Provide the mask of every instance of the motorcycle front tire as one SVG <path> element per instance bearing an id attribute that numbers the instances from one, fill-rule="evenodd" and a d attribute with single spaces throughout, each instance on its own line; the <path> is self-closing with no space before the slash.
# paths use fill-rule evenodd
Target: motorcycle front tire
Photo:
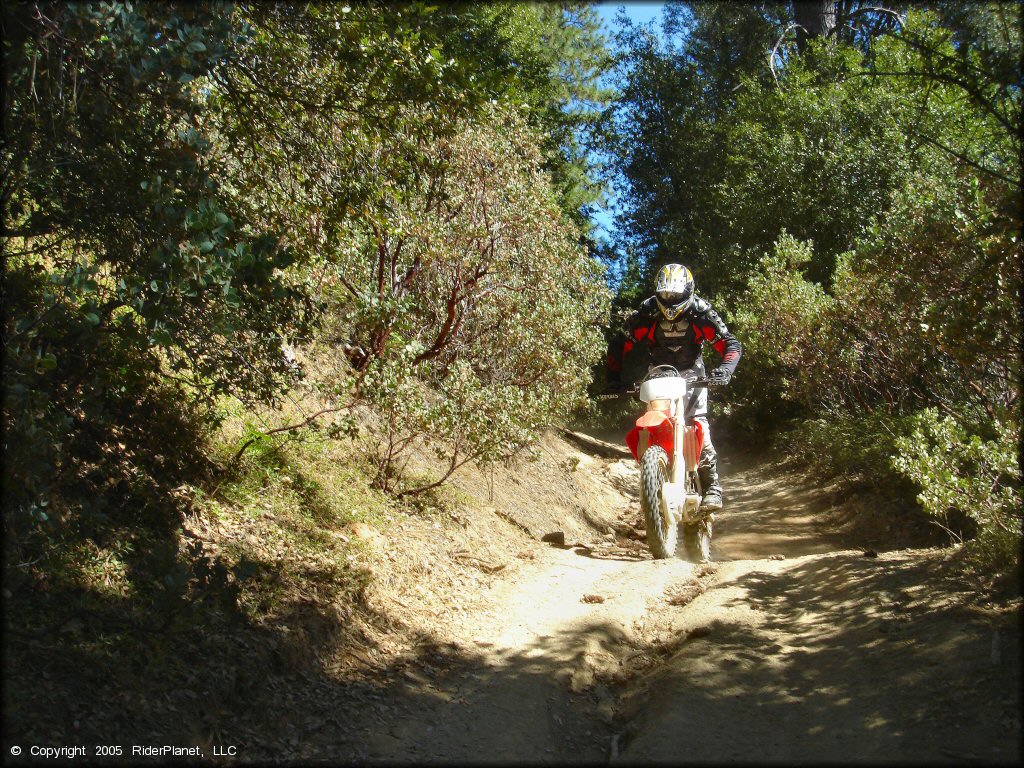
<path id="1" fill-rule="evenodd" d="M 687 557 L 692 563 L 706 563 L 711 561 L 710 545 L 713 529 L 713 518 L 709 515 L 698 522 L 684 525 L 683 542 Z"/>
<path id="2" fill-rule="evenodd" d="M 641 461 L 641 478 L 640 499 L 645 521 L 648 545 L 655 559 L 664 559 L 674 556 L 677 544 L 677 526 L 665 520 L 661 506 L 663 486 L 667 479 L 669 464 L 668 456 L 664 449 L 658 446 L 650 446 L 643 454 Z"/>

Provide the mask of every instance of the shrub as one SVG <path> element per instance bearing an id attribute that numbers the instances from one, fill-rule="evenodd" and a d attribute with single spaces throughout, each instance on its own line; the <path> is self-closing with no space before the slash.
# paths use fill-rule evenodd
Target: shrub
<path id="1" fill-rule="evenodd" d="M 871 415 L 847 414 L 836 412 L 827 416 L 802 420 L 782 437 L 781 442 L 790 453 L 813 467 L 826 477 L 842 477 L 846 482 L 914 506 L 916 488 L 892 466 L 892 457 L 898 453 L 897 443 L 909 433 L 912 420 L 906 417 L 895 417 L 879 412 Z"/>
<path id="2" fill-rule="evenodd" d="M 951 511 L 957 511 L 977 522 L 979 549 L 985 550 L 985 557 L 998 567 L 1013 566 L 1019 562 L 1021 535 L 1021 475 L 1016 449 L 1019 443 L 1019 427 L 1008 421 L 994 424 L 995 438 L 987 440 L 966 431 L 961 423 L 948 416 L 943 416 L 935 409 L 927 409 L 914 416 L 912 433 L 896 440 L 897 453 L 892 457 L 892 466 L 918 487 L 917 499 L 928 514 L 943 522 Z"/>
<path id="3" fill-rule="evenodd" d="M 217 393 L 232 393 L 251 402 L 272 401 L 292 379 L 280 342 L 303 327 L 303 292 L 283 274 L 296 258 L 273 234 L 255 230 L 225 202 L 221 179 L 210 168 L 211 143 L 199 118 L 204 108 L 204 83 L 227 59 L 235 37 L 227 4 L 163 5 L 136 10 L 129 3 L 59 4 L 26 3 L 4 8 L 5 62 L 10 86 L 5 92 L 4 188 L 5 489 L 7 510 L 34 510 L 47 503 L 62 482 L 89 468 L 78 448 L 95 444 L 113 456 L 126 450 L 118 435 L 148 424 L 155 432 L 161 421 L 147 405 L 173 389 L 172 398 L 212 400 Z"/>
<path id="4" fill-rule="evenodd" d="M 579 231 L 560 214 L 529 129 L 517 115 L 495 109 L 485 121 L 467 124 L 457 137 L 435 147 L 437 176 L 425 179 L 414 195 L 388 201 L 381 219 L 353 217 L 348 226 L 348 247 L 335 266 L 338 281 L 327 323 L 350 331 L 360 394 L 381 413 L 386 432 L 380 446 L 378 483 L 396 489 L 395 462 L 417 440 L 433 446 L 446 460 L 446 477 L 467 461 L 494 461 L 511 456 L 535 440 L 540 429 L 582 402 L 592 366 L 604 349 L 597 321 L 607 313 L 608 297 L 600 266 L 579 243 Z"/>
<path id="5" fill-rule="evenodd" d="M 819 285 L 804 279 L 801 270 L 812 260 L 813 244 L 783 234 L 775 245 L 774 252 L 761 260 L 759 269 L 750 277 L 747 291 L 735 300 L 735 332 L 744 345 L 744 352 L 735 382 L 724 394 L 728 401 L 730 414 L 740 426 L 752 431 L 762 431 L 779 426 L 788 418 L 811 411 L 817 403 L 816 395 L 820 392 L 819 370 L 822 363 L 818 338 L 825 314 L 833 301 Z"/>

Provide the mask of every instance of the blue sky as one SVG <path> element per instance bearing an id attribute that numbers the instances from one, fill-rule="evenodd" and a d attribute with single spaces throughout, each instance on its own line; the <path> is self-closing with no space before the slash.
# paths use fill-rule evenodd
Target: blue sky
<path id="1" fill-rule="evenodd" d="M 594 3 L 605 28 L 609 35 L 617 25 L 615 20 L 620 10 L 624 10 L 628 18 L 635 24 L 645 24 L 660 17 L 664 6 L 664 2 L 602 2 Z M 605 210 L 598 210 L 593 214 L 592 219 L 596 226 L 595 236 L 599 239 L 609 239 L 610 230 L 615 199 L 609 194 L 609 208 Z"/>
<path id="2" fill-rule="evenodd" d="M 602 2 L 595 4 L 597 9 L 607 28 L 611 29 L 614 24 L 614 20 L 620 8 L 624 8 L 628 16 L 634 23 L 644 24 L 652 19 L 660 17 L 664 2 Z"/>

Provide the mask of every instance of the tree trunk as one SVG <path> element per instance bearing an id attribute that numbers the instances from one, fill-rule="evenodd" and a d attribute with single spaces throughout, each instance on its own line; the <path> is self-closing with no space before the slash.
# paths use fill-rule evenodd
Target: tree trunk
<path id="1" fill-rule="evenodd" d="M 804 52 L 809 39 L 825 37 L 835 28 L 837 19 L 838 5 L 838 0 L 794 0 L 793 4 L 795 24 L 801 25 L 797 28 L 797 43 L 800 53 Z"/>

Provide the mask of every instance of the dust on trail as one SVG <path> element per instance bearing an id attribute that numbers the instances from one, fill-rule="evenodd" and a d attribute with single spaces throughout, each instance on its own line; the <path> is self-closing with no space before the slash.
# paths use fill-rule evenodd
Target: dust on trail
<path id="1" fill-rule="evenodd" d="M 883 552 L 876 557 L 843 547 L 839 539 L 818 527 L 825 494 L 759 464 L 722 468 L 728 505 L 715 530 L 712 568 L 700 569 L 682 559 L 653 561 L 637 535 L 636 465 L 601 442 L 603 459 L 592 455 L 586 469 L 619 491 L 622 524 L 617 534 L 585 547 L 538 544 L 533 561 L 493 588 L 476 609 L 442 629 L 453 652 L 407 675 L 406 685 L 389 691 L 386 703 L 362 719 L 364 759 L 411 762 L 512 762 L 516 763 L 734 761 L 1004 761 L 1020 759 L 1019 617 L 964 608 L 954 583 L 935 575 L 943 554 L 937 551 Z"/>

